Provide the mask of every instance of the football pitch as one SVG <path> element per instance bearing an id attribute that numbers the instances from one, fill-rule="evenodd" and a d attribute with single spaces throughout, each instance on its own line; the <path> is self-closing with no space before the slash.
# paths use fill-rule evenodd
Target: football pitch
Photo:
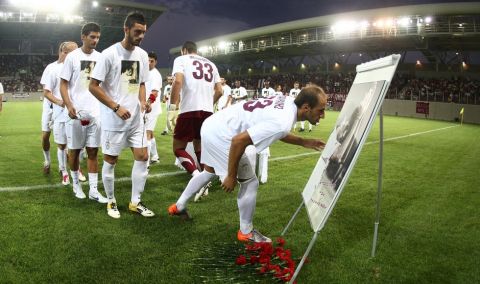
<path id="1" fill-rule="evenodd" d="M 123 152 L 116 167 L 115 192 L 122 218 L 115 220 L 108 216 L 104 205 L 74 198 L 71 186 L 62 186 L 57 172 L 56 147 L 51 136 L 51 152 L 52 166 L 50 176 L 43 175 L 40 126 L 42 102 L 5 102 L 0 117 L 0 283 L 7 283 L 204 283 L 274 283 L 273 277 L 256 275 L 253 269 L 234 265 L 235 258 L 242 252 L 242 245 L 237 242 L 238 216 L 236 201 L 237 188 L 233 194 L 224 193 L 216 181 L 209 195 L 197 203 L 190 202 L 189 208 L 194 220 L 187 222 L 168 216 L 167 207 L 177 199 L 189 180 L 189 176 L 173 165 L 174 159 L 171 149 L 171 135 L 161 136 L 165 123 L 165 112 L 159 117 L 156 132 L 160 163 L 152 165 L 142 201 L 157 214 L 154 218 L 148 219 L 126 212 L 131 193 L 130 177 L 133 157 L 129 149 Z M 480 283 L 480 126 L 386 116 L 384 120 L 384 151 L 383 186 L 378 244 L 375 258 L 370 258 L 375 214 L 378 162 L 378 119 L 375 124 L 346 186 L 297 280 L 302 283 Z M 268 182 L 259 188 L 254 225 L 262 233 L 275 240 L 301 202 L 301 193 L 320 154 L 298 147 L 278 142 L 271 147 Z M 286 246 L 297 260 L 302 256 L 313 234 L 304 209 L 285 236 Z M 337 118 L 338 112 L 327 112 L 326 117 L 312 132 L 296 133 L 302 136 L 327 139 Z M 83 183 L 84 192 L 88 191 L 88 183 Z M 82 169 L 87 172 L 83 161 Z"/>

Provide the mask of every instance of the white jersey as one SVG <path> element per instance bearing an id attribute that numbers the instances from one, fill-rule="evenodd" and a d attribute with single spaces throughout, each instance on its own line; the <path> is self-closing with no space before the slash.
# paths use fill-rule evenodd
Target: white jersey
<path id="1" fill-rule="evenodd" d="M 0 95 L 4 94 L 4 89 L 2 84 L 0 82 Z"/>
<path id="2" fill-rule="evenodd" d="M 224 85 L 223 87 L 222 85 L 222 95 L 219 99 L 217 103 L 218 109 L 219 110 L 223 109 L 228 101 L 228 97 L 231 96 L 232 92 L 232 90 L 228 85 Z"/>
<path id="3" fill-rule="evenodd" d="M 60 78 L 68 81 L 68 94 L 77 113 L 83 112 L 92 117 L 99 117 L 100 113 L 100 102 L 89 92 L 89 85 L 92 71 L 102 55 L 94 49 L 90 54 L 84 53 L 81 48 L 77 48 L 77 49 L 69 53 L 65 59 L 61 73 Z"/>
<path id="4" fill-rule="evenodd" d="M 235 99 L 235 103 L 237 103 L 244 102 L 247 98 L 248 94 L 245 88 L 241 86 L 238 88 L 233 89 L 232 94 L 232 98 Z"/>
<path id="5" fill-rule="evenodd" d="M 289 93 L 289 97 L 290 96 L 294 98 L 296 98 L 300 92 L 302 90 L 298 88 L 296 88 L 298 89 L 292 88 Z"/>
<path id="6" fill-rule="evenodd" d="M 45 86 L 48 76 L 49 72 L 58 64 L 61 64 L 56 61 L 53 62 L 47 65 L 43 72 L 40 82 L 41 86 Z M 43 101 L 43 112 L 52 110 L 53 108 L 53 103 L 48 100 L 49 99 L 44 98 Z"/>
<path id="7" fill-rule="evenodd" d="M 180 97 L 180 114 L 183 113 L 195 111 L 200 111 L 213 112 L 213 106 L 214 88 L 215 84 L 220 82 L 220 77 L 216 65 L 209 60 L 201 56 L 194 54 L 187 54 L 176 58 L 173 65 L 172 75 L 175 76 L 176 73 L 183 73 L 184 79 Z"/>
<path id="8" fill-rule="evenodd" d="M 166 103 L 167 109 L 171 102 L 170 98 L 171 96 L 172 85 L 171 84 L 167 84 L 164 88 L 163 93 L 163 97 Z"/>
<path id="9" fill-rule="evenodd" d="M 44 89 L 49 91 L 58 99 L 62 100 L 60 92 L 60 74 L 63 67 L 63 63 L 58 63 L 51 68 L 46 77 L 45 82 Z M 67 112 L 65 107 L 62 107 L 56 104 L 53 104 L 53 120 L 56 122 L 66 122 L 68 117 Z"/>
<path id="10" fill-rule="evenodd" d="M 142 49 L 136 46 L 133 51 L 126 50 L 119 42 L 104 50 L 92 73 L 92 78 L 101 81 L 101 86 L 105 92 L 112 100 L 128 110 L 132 117 L 124 121 L 111 109 L 101 103 L 101 115 L 102 129 L 112 131 L 124 131 L 129 129 L 141 121 L 140 109 L 139 92 L 140 84 L 145 82 L 147 78 L 149 69 L 148 62 L 148 54 Z"/>
<path id="11" fill-rule="evenodd" d="M 278 96 L 273 98 L 267 99 L 262 98 L 257 100 L 251 100 L 242 104 L 238 104 L 218 112 L 209 117 L 203 124 L 211 124 L 215 125 L 216 137 L 222 137 L 230 141 L 236 135 L 242 132 L 247 131 L 250 136 L 255 147 L 260 152 L 276 141 L 285 137 L 290 131 L 293 125 L 296 121 L 297 113 L 297 108 L 292 98 L 284 96 Z"/>
<path id="12" fill-rule="evenodd" d="M 266 98 L 273 96 L 275 96 L 275 90 L 273 88 L 269 87 L 270 88 L 263 88 L 261 92 L 261 97 Z"/>
<path id="13" fill-rule="evenodd" d="M 153 104 L 151 106 L 151 111 L 148 115 L 158 115 L 162 113 L 161 108 L 161 95 L 162 81 L 162 77 L 159 71 L 155 68 L 151 69 L 153 70 L 149 70 L 148 80 L 145 82 L 146 94 L 147 101 L 149 97 L 152 92 L 153 91 L 157 91 L 157 98 Z"/>

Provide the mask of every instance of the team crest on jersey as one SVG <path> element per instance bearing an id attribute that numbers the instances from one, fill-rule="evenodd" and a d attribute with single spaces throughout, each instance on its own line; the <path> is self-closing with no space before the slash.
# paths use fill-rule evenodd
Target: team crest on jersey
<path id="1" fill-rule="evenodd" d="M 121 80 L 122 92 L 125 92 L 131 94 L 138 94 L 139 86 L 139 61 L 134 61 L 122 60 L 121 67 Z"/>

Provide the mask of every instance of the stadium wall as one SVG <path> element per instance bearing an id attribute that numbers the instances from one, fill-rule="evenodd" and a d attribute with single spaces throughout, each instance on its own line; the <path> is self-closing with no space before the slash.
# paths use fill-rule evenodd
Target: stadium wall
<path id="1" fill-rule="evenodd" d="M 476 105 L 449 103 L 433 102 L 429 102 L 429 113 L 427 117 L 428 119 L 449 121 L 458 121 L 459 117 L 459 113 L 462 108 L 464 108 L 464 123 L 471 123 L 480 124 L 480 106 Z M 404 100 L 386 99 L 383 104 L 383 112 L 387 115 L 420 118 L 426 118 L 426 114 L 421 114 L 416 112 L 417 101 Z"/>

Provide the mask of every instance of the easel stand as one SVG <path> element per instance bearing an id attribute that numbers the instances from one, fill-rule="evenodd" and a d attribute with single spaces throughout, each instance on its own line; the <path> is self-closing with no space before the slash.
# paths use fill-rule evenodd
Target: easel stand
<path id="1" fill-rule="evenodd" d="M 382 185 L 383 165 L 383 143 L 384 139 L 383 134 L 383 112 L 381 107 L 379 113 L 380 123 L 379 128 L 380 128 L 379 151 L 379 159 L 378 182 L 377 195 L 376 208 L 373 241 L 371 255 L 373 257 L 375 257 L 376 248 L 378 236 L 378 229 L 380 221 L 380 206 Z M 293 284 L 295 280 L 300 272 L 309 254 L 315 243 L 318 236 L 320 230 L 316 230 L 301 260 L 296 269 L 292 278 L 289 283 Z M 292 224 L 295 219 L 303 206 L 305 205 L 303 199 L 300 205 L 295 212 L 282 232 L 280 236 L 284 236 L 289 228 Z M 323 228 L 323 224 L 319 227 Z"/>

